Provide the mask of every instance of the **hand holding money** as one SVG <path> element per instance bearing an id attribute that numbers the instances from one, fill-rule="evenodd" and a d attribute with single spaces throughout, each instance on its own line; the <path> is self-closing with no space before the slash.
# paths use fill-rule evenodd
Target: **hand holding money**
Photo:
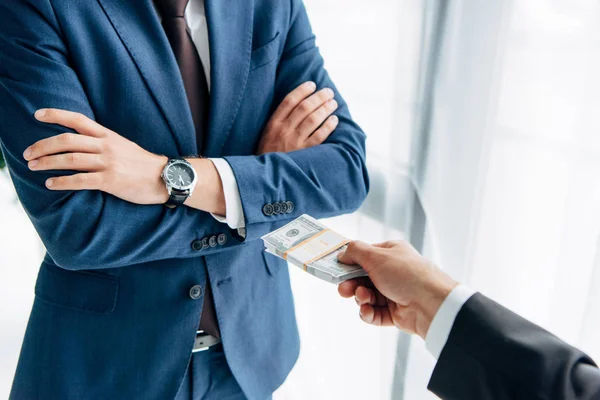
<path id="1" fill-rule="evenodd" d="M 279 229 L 262 237 L 267 252 L 284 259 L 318 278 L 337 285 L 343 281 L 367 275 L 361 266 L 344 264 L 338 261 L 338 254 L 346 249 L 348 239 L 329 229 L 313 218 L 307 215 L 303 215 Z"/>

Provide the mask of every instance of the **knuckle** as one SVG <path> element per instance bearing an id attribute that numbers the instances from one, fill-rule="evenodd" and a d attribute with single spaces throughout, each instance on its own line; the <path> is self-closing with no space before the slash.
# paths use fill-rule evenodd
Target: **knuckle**
<path id="1" fill-rule="evenodd" d="M 321 101 L 325 101 L 333 97 L 333 92 L 331 89 L 327 88 L 322 90 L 318 93 L 318 96 Z"/>
<path id="2" fill-rule="evenodd" d="M 75 153 L 69 153 L 67 156 L 67 162 L 72 165 L 75 165 L 79 160 L 79 156 Z"/>
<path id="3" fill-rule="evenodd" d="M 307 113 L 312 109 L 311 105 L 311 101 L 307 99 L 308 100 L 303 101 L 298 107 L 298 110 L 302 113 L 306 114 Z"/>
<path id="4" fill-rule="evenodd" d="M 64 144 L 68 144 L 72 142 L 73 139 L 72 134 L 68 133 L 63 133 L 57 137 L 58 141 Z"/>
<path id="5" fill-rule="evenodd" d="M 99 127 L 101 128 L 97 130 L 97 133 L 98 137 L 105 138 L 110 136 L 114 133 L 111 130 L 104 127 Z"/>
<path id="6" fill-rule="evenodd" d="M 309 116 L 306 118 L 307 123 L 314 126 L 319 124 L 320 120 L 318 113 L 314 113 Z"/>
<path id="7" fill-rule="evenodd" d="M 298 103 L 297 102 L 296 97 L 293 95 L 289 95 L 285 97 L 281 104 L 282 107 L 288 108 L 293 106 Z"/>
<path id="8" fill-rule="evenodd" d="M 78 174 L 76 177 L 76 182 L 81 185 L 84 185 L 88 181 L 87 174 L 81 173 L 83 174 Z"/>
<path id="9" fill-rule="evenodd" d="M 357 243 L 356 241 L 352 241 L 348 244 L 347 249 L 347 253 L 354 253 L 356 251 Z"/>

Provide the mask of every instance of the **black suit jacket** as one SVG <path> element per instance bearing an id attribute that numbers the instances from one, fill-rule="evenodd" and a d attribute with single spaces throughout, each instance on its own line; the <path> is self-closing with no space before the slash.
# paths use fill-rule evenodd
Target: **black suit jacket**
<path id="1" fill-rule="evenodd" d="M 428 389 L 443 399 L 525 399 L 530 400 L 545 399 L 600 399 L 600 370 L 586 354 L 562 341 L 553 335 L 482 295 L 477 293 L 468 300 L 460 311 L 428 385 Z"/>

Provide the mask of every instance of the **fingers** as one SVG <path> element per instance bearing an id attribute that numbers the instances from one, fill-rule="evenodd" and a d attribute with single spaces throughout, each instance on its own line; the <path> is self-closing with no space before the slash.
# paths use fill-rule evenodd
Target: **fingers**
<path id="1" fill-rule="evenodd" d="M 81 173 L 69 176 L 65 176 L 47 179 L 46 183 L 46 187 L 51 190 L 59 191 L 70 190 L 101 190 L 102 177 L 101 173 L 96 172 L 94 173 Z"/>
<path id="2" fill-rule="evenodd" d="M 84 135 L 96 137 L 105 137 L 110 131 L 82 114 L 64 110 L 48 108 L 37 110 L 35 114 L 36 119 L 41 122 L 55 124 L 70 128 Z"/>
<path id="3" fill-rule="evenodd" d="M 368 304 L 363 304 L 360 308 L 359 314 L 361 319 L 365 322 L 372 325 L 379 326 L 394 326 L 393 321 L 390 313 L 387 307 L 374 307 Z"/>
<path id="4" fill-rule="evenodd" d="M 308 147 L 316 146 L 322 144 L 330 135 L 335 129 L 339 123 L 339 120 L 337 116 L 334 115 L 329 117 L 323 125 L 309 137 L 308 141 L 306 142 Z"/>
<path id="5" fill-rule="evenodd" d="M 353 241 L 348 244 L 348 246 L 346 250 L 338 254 L 338 260 L 343 263 L 348 264 L 357 264 L 363 267 L 368 274 L 372 267 L 368 262 L 367 263 L 369 255 L 373 251 L 373 247 L 363 242 L 359 241 Z"/>
<path id="6" fill-rule="evenodd" d="M 303 121 L 299 125 L 297 129 L 301 134 L 307 137 L 314 133 L 338 107 L 338 102 L 334 99 L 330 99 L 321 105 L 309 115 L 305 117 Z M 305 102 L 310 100 L 308 98 Z M 319 94 L 317 93 L 315 96 Z"/>
<path id="7" fill-rule="evenodd" d="M 93 137 L 70 133 L 65 133 L 59 135 L 44 139 L 37 142 L 25 150 L 24 157 L 28 161 L 49 155 L 67 152 L 92 153 L 97 153 L 101 152 L 101 145 L 98 139 Z"/>
<path id="8" fill-rule="evenodd" d="M 299 127 L 301 123 L 323 105 L 333 99 L 334 93 L 332 89 L 326 88 L 313 94 L 301 102 L 292 112 L 287 119 L 288 124 L 293 127 Z M 337 102 L 329 105 L 328 107 L 335 106 L 337 109 Z M 315 130 L 320 125 L 321 124 L 315 126 Z M 309 132 L 308 134 L 312 133 L 314 130 Z M 321 122 L 324 121 L 324 117 Z"/>
<path id="9" fill-rule="evenodd" d="M 65 153 L 62 154 L 47 156 L 32 160 L 28 164 L 29 168 L 34 171 L 51 170 L 64 170 L 87 171 L 97 171 L 103 169 L 104 165 L 101 158 L 97 154 L 77 153 Z"/>
<path id="10" fill-rule="evenodd" d="M 358 286 L 355 291 L 355 296 L 357 304 L 360 305 L 368 304 L 371 305 L 376 305 L 377 301 L 376 295 L 374 291 L 363 286 Z"/>
<path id="11" fill-rule="evenodd" d="M 354 296 L 357 286 L 358 288 L 358 283 L 354 280 L 348 280 L 338 285 L 338 291 L 341 296 L 345 298 L 349 298 L 353 296 Z"/>
<path id="12" fill-rule="evenodd" d="M 358 286 L 355 292 L 355 299 L 358 305 L 369 304 L 375 306 L 386 306 L 388 303 L 388 299 L 377 290 L 374 288 L 370 288 L 363 286 Z"/>
<path id="13" fill-rule="evenodd" d="M 313 82 L 305 82 L 299 86 L 291 92 L 286 96 L 273 114 L 272 119 L 277 121 L 281 121 L 289 117 L 292 112 L 299 104 L 316 90 L 316 84 Z"/>
<path id="14" fill-rule="evenodd" d="M 369 278 L 363 277 L 349 280 L 342 283 L 338 285 L 338 291 L 341 296 L 345 298 L 350 298 L 355 296 L 356 289 L 360 286 L 367 287 L 373 287 L 373 285 Z"/>

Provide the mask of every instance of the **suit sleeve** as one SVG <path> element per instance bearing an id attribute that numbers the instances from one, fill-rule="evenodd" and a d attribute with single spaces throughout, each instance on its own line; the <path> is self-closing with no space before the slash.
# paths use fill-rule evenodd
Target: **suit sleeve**
<path id="1" fill-rule="evenodd" d="M 428 389 L 443 399 L 528 399 L 573 399 L 588 400 L 600 398 L 600 370 L 586 354 L 562 341 L 553 335 L 480 294 L 476 294 L 467 301 L 457 317 L 449 337 L 432 375 Z"/>
<path id="2" fill-rule="evenodd" d="M 60 267 L 72 270 L 110 268 L 169 258 L 185 258 L 199 255 L 192 248 L 191 243 L 208 235 L 223 232 L 224 228 L 208 214 L 186 207 L 170 210 L 160 205 L 152 206 L 135 205 L 99 191 L 54 192 L 45 188 L 44 181 L 57 172 L 31 172 L 21 154 L 30 145 L 39 140 L 65 132 L 65 128 L 37 122 L 33 116 L 36 109 L 50 107 L 75 111 L 94 119 L 94 113 L 76 73 L 69 65 L 69 55 L 49 0 L 0 1 L 0 140 L 18 196 L 54 262 Z M 241 244 L 233 239 L 219 249 Z M 214 249 L 201 250 L 201 255 L 210 254 Z"/>
<path id="3" fill-rule="evenodd" d="M 292 0 L 291 21 L 282 56 L 279 63 L 275 91 L 275 104 L 279 104 L 286 94 L 305 81 L 314 80 L 318 89 L 328 87 L 334 90 L 339 107 L 335 113 L 340 120 L 337 129 L 322 145 L 289 153 L 270 153 L 259 156 L 241 156 L 225 157 L 230 164 L 237 180 L 247 227 L 247 238 L 252 239 L 264 233 L 251 224 L 285 220 L 306 213 L 318 218 L 337 215 L 354 211 L 361 205 L 368 191 L 369 183 L 365 162 L 365 134 L 352 120 L 346 104 L 324 68 L 324 62 L 316 45 L 306 11 L 301 0 Z M 281 201 L 291 201 L 294 205 L 294 211 L 289 214 L 269 214 L 262 207 Z"/>

